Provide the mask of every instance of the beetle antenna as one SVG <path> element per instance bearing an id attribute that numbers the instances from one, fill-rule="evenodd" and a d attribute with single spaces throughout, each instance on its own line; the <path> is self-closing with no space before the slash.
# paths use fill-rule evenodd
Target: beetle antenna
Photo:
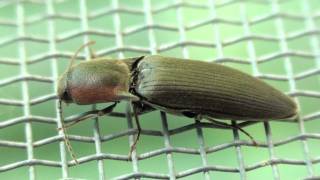
<path id="1" fill-rule="evenodd" d="M 76 163 L 77 164 L 79 164 L 79 162 L 78 162 L 75 154 L 72 148 L 69 138 L 68 139 L 66 128 L 65 128 L 63 115 L 62 108 L 62 102 L 63 101 L 59 100 L 59 106 L 58 104 L 59 114 L 61 125 L 63 127 L 59 128 L 62 130 L 63 134 L 64 141 L 70 154 L 72 158 Z"/>
<path id="2" fill-rule="evenodd" d="M 82 49 L 88 46 L 93 45 L 97 42 L 93 41 L 90 41 L 86 43 L 79 47 L 78 49 L 72 57 L 67 71 L 70 71 L 68 70 L 72 67 L 74 60 L 75 62 L 75 59 L 78 55 L 81 50 L 84 50 Z"/>

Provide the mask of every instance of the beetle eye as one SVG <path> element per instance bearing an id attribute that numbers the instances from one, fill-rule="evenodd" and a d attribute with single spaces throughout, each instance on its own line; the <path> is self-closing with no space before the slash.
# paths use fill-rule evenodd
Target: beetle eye
<path id="1" fill-rule="evenodd" d="M 72 101 L 72 99 L 68 92 L 69 91 L 64 91 L 64 92 L 61 98 L 63 101 L 68 102 Z"/>

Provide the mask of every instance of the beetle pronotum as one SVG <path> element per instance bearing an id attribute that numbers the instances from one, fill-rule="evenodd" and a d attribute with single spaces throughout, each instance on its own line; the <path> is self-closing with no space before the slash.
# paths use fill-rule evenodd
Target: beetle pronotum
<path id="1" fill-rule="evenodd" d="M 87 118 L 94 113 L 101 115 L 110 113 L 115 106 L 117 102 L 124 100 L 132 102 L 138 129 L 137 141 L 141 129 L 138 121 L 138 114 L 150 111 L 156 109 L 173 114 L 186 116 L 191 118 L 208 119 L 218 127 L 234 127 L 228 124 L 214 120 L 217 119 L 244 120 L 251 122 L 285 119 L 293 119 L 297 114 L 297 107 L 294 101 L 289 97 L 262 81 L 239 71 L 219 64 L 192 60 L 187 60 L 170 57 L 165 57 L 156 55 L 138 57 L 114 60 L 99 58 L 73 65 L 74 58 L 71 59 L 70 65 L 66 72 L 61 75 L 58 85 L 58 94 L 59 100 L 67 103 L 86 104 L 90 104 L 110 102 L 115 103 L 104 109 L 86 113 L 79 119 L 76 122 Z M 82 46 L 74 56 L 85 46 L 91 44 L 89 43 Z M 239 127 L 235 127 L 249 135 Z"/>

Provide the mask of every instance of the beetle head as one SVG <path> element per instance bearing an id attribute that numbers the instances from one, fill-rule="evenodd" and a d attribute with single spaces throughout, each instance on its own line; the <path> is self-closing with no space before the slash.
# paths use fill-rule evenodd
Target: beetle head
<path id="1" fill-rule="evenodd" d="M 93 41 L 88 41 L 90 42 L 86 43 L 79 48 L 72 57 L 69 65 L 66 71 L 59 77 L 58 82 L 58 87 L 57 91 L 59 100 L 64 102 L 67 103 L 72 103 L 74 102 L 69 92 L 68 83 L 67 84 L 68 79 L 68 75 L 75 59 L 78 54 L 84 47 L 89 46 L 96 43 Z"/>
<path id="2" fill-rule="evenodd" d="M 129 67 L 124 61 L 120 60 L 112 60 L 103 58 L 97 59 L 97 58 L 92 60 L 73 65 L 72 64 L 77 54 L 85 45 L 90 45 L 87 43 L 79 49 L 71 60 L 68 70 L 60 76 L 58 86 L 58 96 L 61 101 L 68 103 L 86 104 L 90 104 L 110 102 L 116 102 L 122 100 L 129 100 L 136 101 L 140 99 L 129 92 L 130 76 L 130 72 Z"/>
<path id="3" fill-rule="evenodd" d="M 66 103 L 71 103 L 73 102 L 72 98 L 69 93 L 68 90 L 67 83 L 67 79 L 68 71 L 64 73 L 59 77 L 58 84 L 58 98 L 62 101 Z"/>

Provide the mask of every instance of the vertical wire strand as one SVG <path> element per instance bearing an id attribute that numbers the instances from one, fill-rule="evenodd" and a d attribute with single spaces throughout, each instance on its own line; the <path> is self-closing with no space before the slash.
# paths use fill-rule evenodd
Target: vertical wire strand
<path id="1" fill-rule="evenodd" d="M 280 18 L 276 18 L 275 23 L 276 29 L 280 40 L 280 44 L 281 52 L 284 53 L 288 52 L 288 43 L 287 45 L 285 30 L 283 20 Z M 293 69 L 290 57 L 286 56 L 284 59 L 285 64 L 285 68 L 289 82 L 290 93 L 292 93 L 296 91 L 296 85 L 293 72 Z M 314 173 L 311 160 L 309 156 L 310 152 L 309 149 L 306 139 L 301 139 L 305 161 L 307 166 L 306 166 L 308 173 L 309 177 L 314 175 Z M 272 11 L 275 15 L 280 13 L 278 0 L 271 0 Z M 301 135 L 302 134 L 303 136 L 305 134 L 305 130 L 304 123 L 301 117 L 298 117 L 298 123 Z M 298 98 L 294 98 L 298 105 L 299 105 Z"/>
<path id="2" fill-rule="evenodd" d="M 121 21 L 119 11 L 119 1 L 117 0 L 113 0 L 112 3 L 113 9 L 117 10 L 116 11 L 114 14 L 113 18 L 115 29 L 116 46 L 119 50 L 120 49 L 123 47 L 123 38 L 121 28 Z M 138 174 L 139 173 L 138 162 L 137 152 L 135 148 L 132 153 L 132 162 L 133 172 L 134 174 Z M 128 126 L 129 129 L 133 129 L 132 115 L 131 110 L 131 102 L 128 102 L 126 108 L 126 114 Z M 129 135 L 129 144 L 130 148 L 134 143 L 134 140 L 135 136 L 133 135 Z M 119 52 L 118 57 L 121 58 L 119 59 L 124 58 L 124 56 L 123 52 Z M 134 178 L 137 179 L 141 179 L 139 178 Z"/>
<path id="3" fill-rule="evenodd" d="M 183 10 L 181 6 L 178 6 L 176 10 L 177 22 L 178 24 L 179 38 L 180 43 L 183 44 L 186 40 L 186 33 L 184 21 L 183 14 Z M 184 58 L 189 58 L 189 52 L 186 46 L 184 44 L 182 48 L 182 53 Z M 176 4 L 178 4 L 178 5 L 182 3 L 182 0 L 176 0 Z"/>
<path id="4" fill-rule="evenodd" d="M 213 23 L 212 27 L 213 29 L 213 36 L 215 41 L 215 45 L 217 52 L 217 58 L 215 59 L 222 59 L 223 57 L 223 50 L 221 38 L 219 27 L 219 25 L 213 20 L 217 19 L 217 14 L 215 5 L 215 1 L 213 0 L 209 0 L 208 4 L 210 13 L 210 18 L 212 19 Z"/>
<path id="5" fill-rule="evenodd" d="M 250 62 L 252 69 L 253 73 L 252 71 L 253 76 L 259 76 L 260 74 L 258 67 L 257 59 L 256 54 L 255 46 L 254 45 L 254 41 L 250 38 L 248 38 L 247 45 L 247 50 L 249 57 Z M 242 2 L 240 6 L 240 8 L 241 20 L 243 25 L 244 35 L 245 37 L 249 37 L 252 35 L 251 32 L 249 22 L 246 16 L 247 16 L 245 3 Z"/>
<path id="6" fill-rule="evenodd" d="M 179 39 L 180 43 L 183 44 L 186 40 L 186 32 L 184 23 L 183 10 L 182 6 L 179 6 L 179 4 L 183 3 L 182 0 L 177 0 L 175 1 L 178 6 L 176 10 L 177 22 L 178 23 Z M 199 124 L 200 124 L 198 120 L 196 119 L 195 118 L 195 123 L 197 124 L 196 128 L 196 132 L 198 140 L 199 145 L 200 157 L 201 155 L 202 164 L 204 168 L 208 166 L 207 153 L 206 155 L 205 147 L 205 143 L 203 135 L 203 131 Z M 189 57 L 189 52 L 187 48 L 188 47 L 183 46 L 182 48 L 182 52 L 183 58 L 188 59 Z M 206 171 L 203 173 L 205 179 L 208 180 L 210 179 L 210 171 Z"/>
<path id="7" fill-rule="evenodd" d="M 196 125 L 197 123 L 196 130 L 198 139 L 199 147 L 200 145 L 199 149 L 202 162 L 203 167 L 206 168 L 208 165 L 207 155 L 205 149 L 205 143 L 203 135 L 203 131 L 201 127 L 200 128 L 200 123 L 196 118 L 195 121 Z M 212 179 L 210 177 L 210 175 L 209 171 L 205 171 L 204 174 L 204 179 L 208 180 Z"/>
<path id="8" fill-rule="evenodd" d="M 315 22 L 311 12 L 312 12 L 310 6 L 309 1 L 301 1 L 301 6 L 305 15 L 306 19 L 305 20 L 305 24 L 307 31 L 314 31 L 318 29 Z M 313 55 L 314 53 L 315 59 L 316 69 L 320 69 L 320 43 L 318 38 L 316 37 L 320 35 L 315 34 L 317 35 L 312 35 L 312 37 L 310 37 L 310 45 L 312 49 Z M 320 78 L 318 78 L 318 83 L 320 86 Z"/>
<path id="9" fill-rule="evenodd" d="M 215 24 L 214 22 L 213 27 L 215 41 L 215 45 L 217 50 L 217 59 L 222 59 L 223 57 L 223 48 L 221 39 L 221 35 L 220 33 L 218 24 Z M 244 159 L 242 153 L 241 149 L 241 145 L 236 145 L 235 148 L 237 156 L 239 170 L 239 174 L 241 179 L 246 179 L 246 174 L 245 167 L 243 159 Z M 210 15 L 211 19 L 215 20 L 217 18 L 217 14 L 214 0 L 209 0 L 209 5 Z M 235 144 L 238 140 L 239 142 L 239 136 L 238 131 L 237 129 L 233 129 L 233 133 Z M 236 122 L 231 122 L 234 123 Z"/>
<path id="10" fill-rule="evenodd" d="M 266 133 L 268 149 L 269 155 L 271 161 L 277 158 L 275 156 L 274 148 L 272 140 L 272 135 L 270 125 L 268 122 L 264 122 L 265 133 Z M 271 164 L 272 169 L 273 177 L 275 180 L 280 180 L 280 176 L 278 168 L 276 164 Z"/>
<path id="11" fill-rule="evenodd" d="M 146 24 L 148 27 L 152 27 L 153 23 L 154 24 L 153 20 L 151 3 L 150 0 L 144 0 L 143 2 L 144 8 L 144 12 Z M 171 146 L 170 141 L 170 137 L 168 131 L 168 127 L 166 115 L 164 112 L 161 112 L 162 128 L 163 126 L 164 138 L 165 146 L 166 148 L 170 148 Z M 151 54 L 156 54 L 158 53 L 156 40 L 154 32 L 152 28 L 148 28 L 148 33 L 149 45 Z M 169 172 L 169 176 L 171 180 L 172 180 L 176 179 L 175 175 L 175 171 L 173 159 L 173 156 L 171 152 L 170 152 L 168 153 L 167 154 L 167 160 Z"/>
<path id="12" fill-rule="evenodd" d="M 235 147 L 237 155 L 238 166 L 239 166 L 240 179 L 243 180 L 247 179 L 245 168 L 243 157 L 241 150 L 241 146 L 237 145 Z M 234 128 L 232 130 L 233 132 L 235 144 L 240 140 L 239 135 L 238 129 Z M 235 127 L 237 126 L 237 125 L 236 121 L 232 121 L 232 125 Z"/>
<path id="13" fill-rule="evenodd" d="M 48 22 L 48 30 L 49 48 L 49 52 L 53 54 L 57 53 L 55 36 L 56 37 L 55 25 L 53 19 L 49 19 Z M 60 141 L 59 144 L 61 162 L 62 178 L 64 179 L 68 178 L 68 163 L 67 159 L 65 146 L 64 141 Z M 52 58 L 51 61 L 52 76 L 54 80 L 53 84 L 54 88 L 54 92 L 57 92 L 57 87 L 58 71 L 57 58 Z M 49 1 L 46 1 L 47 12 L 48 16 L 53 16 L 51 15 L 55 14 L 53 2 L 52 0 L 47 0 Z M 58 108 L 57 109 L 59 101 L 57 99 L 55 105 L 56 106 L 57 128 L 62 128 L 62 126 Z M 58 133 L 60 137 L 64 137 L 64 131 L 58 131 Z"/>
<path id="14" fill-rule="evenodd" d="M 99 123 L 99 118 L 97 117 L 95 118 L 94 119 L 93 126 L 94 144 L 95 142 L 96 156 L 98 157 L 102 154 L 101 147 L 101 137 Z M 80 9 L 81 27 L 83 32 L 85 32 L 89 31 L 88 15 L 87 8 L 87 1 L 85 0 L 81 0 L 79 4 L 80 5 Z M 105 178 L 104 162 L 103 159 L 98 159 L 97 162 L 99 178 L 100 180 L 104 180 Z M 90 62 L 91 55 L 90 48 L 88 45 L 85 49 L 85 54 L 86 60 L 89 60 Z M 83 38 L 84 44 L 89 42 L 90 40 L 88 35 L 86 34 L 84 34 Z M 92 110 L 94 110 L 96 109 L 96 105 L 92 105 Z"/>
<path id="15" fill-rule="evenodd" d="M 305 24 L 307 31 L 312 31 L 317 30 L 316 24 L 314 18 L 313 18 L 311 9 L 309 1 L 301 1 L 301 6 L 306 17 Z M 318 38 L 316 37 L 319 35 L 312 35 L 312 37 L 310 37 L 310 45 L 312 49 L 312 53 L 314 54 L 315 58 L 316 69 L 320 69 L 320 43 Z M 320 78 L 318 78 L 318 83 L 320 86 Z M 313 175 L 309 176 L 312 177 L 312 176 Z"/>
<path id="16" fill-rule="evenodd" d="M 25 29 L 25 22 L 24 15 L 25 17 L 24 11 L 23 2 L 19 1 L 17 1 L 16 11 L 17 15 L 17 21 L 18 37 L 24 37 L 26 36 Z M 31 162 L 34 158 L 33 140 L 32 131 L 32 126 L 31 122 L 26 122 L 25 125 L 25 132 L 27 148 L 27 160 Z M 20 41 L 18 45 L 19 56 L 20 62 L 21 60 L 20 70 L 21 76 L 25 77 L 26 76 L 28 75 L 27 66 L 27 62 L 26 64 L 27 58 L 25 42 L 24 41 Z M 30 108 L 30 104 L 29 89 L 27 81 L 23 81 L 22 84 L 23 109 L 23 112 L 25 117 L 29 117 L 31 115 Z M 29 178 L 30 180 L 34 180 L 36 179 L 35 174 L 35 168 L 33 164 L 29 165 Z"/>
<path id="17" fill-rule="evenodd" d="M 317 30 L 317 28 L 313 16 L 312 18 L 312 13 L 309 1 L 301 1 L 301 6 L 303 10 L 303 12 L 307 18 L 305 20 L 305 25 L 307 30 L 312 31 Z M 310 45 L 312 49 L 312 53 L 314 54 L 315 58 L 316 69 L 320 69 L 320 43 L 318 38 L 314 35 L 313 34 L 311 38 L 310 36 Z M 318 83 L 320 86 L 320 78 L 318 78 Z M 311 177 L 315 174 L 310 173 L 309 176 Z"/>
<path id="18" fill-rule="evenodd" d="M 161 111 L 160 113 L 162 122 L 163 129 L 163 133 L 165 145 L 165 148 L 170 149 L 172 148 L 170 141 L 170 136 L 168 126 L 166 113 Z M 172 180 L 176 179 L 175 172 L 173 157 L 172 153 L 167 153 L 167 159 L 169 170 L 169 174 L 170 180 Z"/>
<path id="19" fill-rule="evenodd" d="M 253 75 L 256 77 L 260 75 L 257 62 L 256 52 L 253 40 L 251 39 L 249 39 L 247 45 L 247 53 L 248 51 L 249 58 L 253 72 Z M 251 32 L 249 25 L 249 22 L 246 16 L 246 7 L 244 3 L 242 2 L 240 6 L 241 19 L 242 21 L 244 32 L 245 37 L 249 37 L 252 35 Z M 270 127 L 269 122 L 264 122 L 265 131 L 267 140 L 269 156 L 271 161 L 272 160 L 275 159 L 275 154 L 273 148 L 272 140 L 271 131 Z M 280 179 L 279 172 L 278 168 L 276 164 L 271 164 L 273 176 L 276 180 Z"/>
<path id="20" fill-rule="evenodd" d="M 152 12 L 150 0 L 144 0 L 143 3 L 144 7 L 144 12 L 146 24 L 148 27 L 152 27 L 153 23 L 154 24 L 152 16 Z M 158 52 L 157 47 L 156 40 L 153 29 L 152 28 L 148 28 L 148 32 L 149 48 L 151 54 L 157 54 Z"/>

